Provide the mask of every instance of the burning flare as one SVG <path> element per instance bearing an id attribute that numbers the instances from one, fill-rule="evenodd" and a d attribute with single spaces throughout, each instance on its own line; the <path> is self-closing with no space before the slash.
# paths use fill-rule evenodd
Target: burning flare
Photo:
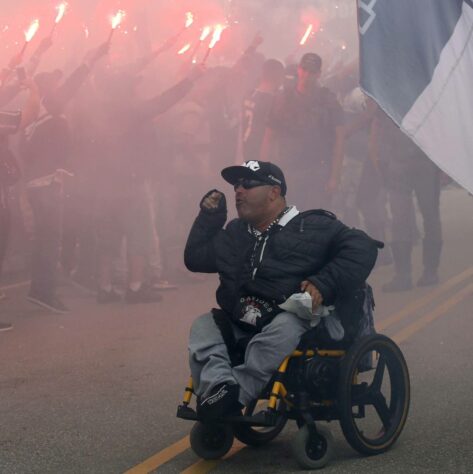
<path id="1" fill-rule="evenodd" d="M 307 29 L 300 42 L 301 47 L 302 46 L 305 45 L 309 37 L 312 32 L 313 28 L 313 24 L 310 24 L 307 28 Z"/>
<path id="2" fill-rule="evenodd" d="M 227 26 L 221 24 L 217 24 L 214 28 L 214 31 L 206 53 L 202 62 L 202 64 L 206 64 L 211 52 L 217 43 L 220 41 L 222 33 L 227 27 Z"/>
<path id="3" fill-rule="evenodd" d="M 189 43 L 187 44 L 181 48 L 177 54 L 180 55 L 182 55 L 186 53 L 191 47 L 191 43 Z"/>
<path id="4" fill-rule="evenodd" d="M 203 41 L 208 37 L 211 32 L 211 27 L 209 26 L 205 26 L 202 31 L 200 38 L 201 43 Z"/>
<path id="5" fill-rule="evenodd" d="M 214 28 L 214 31 L 209 45 L 209 49 L 213 49 L 218 42 L 220 41 L 222 33 L 226 28 L 226 26 L 221 24 L 217 24 Z"/>
<path id="6" fill-rule="evenodd" d="M 112 30 L 114 30 L 118 28 L 122 22 L 126 14 L 124 10 L 118 10 L 118 11 L 113 17 L 112 15 L 111 22 Z"/>
<path id="7" fill-rule="evenodd" d="M 68 7 L 68 3 L 65 1 L 64 1 L 56 7 L 57 13 L 56 19 L 55 20 L 55 24 L 58 24 L 62 19 L 63 18 Z"/>
<path id="8" fill-rule="evenodd" d="M 34 19 L 28 29 L 24 32 L 25 36 L 25 41 L 28 43 L 33 39 L 37 32 L 39 28 L 39 19 Z"/>
<path id="9" fill-rule="evenodd" d="M 192 12 L 186 12 L 186 17 L 185 28 L 188 28 L 193 24 L 194 20 L 194 16 Z"/>

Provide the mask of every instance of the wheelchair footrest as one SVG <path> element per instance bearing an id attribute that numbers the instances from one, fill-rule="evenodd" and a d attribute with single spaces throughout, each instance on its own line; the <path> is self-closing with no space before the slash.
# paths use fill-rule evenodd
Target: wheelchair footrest
<path id="1" fill-rule="evenodd" d="M 197 421 L 209 421 L 221 423 L 231 423 L 245 424 L 262 427 L 271 427 L 276 425 L 281 415 L 277 413 L 269 411 L 263 411 L 251 416 L 237 415 L 227 416 L 210 420 L 204 420 L 200 417 L 198 415 L 195 410 L 185 405 L 179 405 L 177 412 L 177 417 L 183 419 Z"/>
<path id="2" fill-rule="evenodd" d="M 178 407 L 176 416 L 179 418 L 189 420 L 199 420 L 199 418 L 195 410 L 190 407 L 187 405 L 179 405 Z"/>
<path id="3" fill-rule="evenodd" d="M 281 415 L 268 411 L 262 411 L 250 416 L 229 416 L 224 418 L 225 422 L 234 423 L 244 424 L 248 424 L 253 426 L 266 427 L 271 427 L 276 425 Z"/>

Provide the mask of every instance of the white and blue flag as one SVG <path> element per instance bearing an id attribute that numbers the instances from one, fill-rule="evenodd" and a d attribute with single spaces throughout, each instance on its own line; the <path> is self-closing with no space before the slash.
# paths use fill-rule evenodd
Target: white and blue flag
<path id="1" fill-rule="evenodd" d="M 400 127 L 404 133 L 408 134 L 440 168 L 468 190 L 473 193 L 473 0 L 358 0 L 358 10 L 360 41 L 361 86 Z"/>

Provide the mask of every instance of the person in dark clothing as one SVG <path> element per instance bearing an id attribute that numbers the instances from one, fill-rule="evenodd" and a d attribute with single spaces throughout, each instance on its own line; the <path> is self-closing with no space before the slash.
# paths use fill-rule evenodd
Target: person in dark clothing
<path id="1" fill-rule="evenodd" d="M 257 88 L 246 97 L 243 103 L 240 134 L 240 145 L 243 161 L 258 160 L 261 153 L 261 148 L 269 115 L 272 108 L 274 97 L 283 83 L 284 75 L 284 67 L 282 63 L 274 59 L 268 59 L 263 65 L 262 75 L 260 83 Z"/>
<path id="2" fill-rule="evenodd" d="M 122 240 L 126 236 L 129 273 L 127 289 L 125 299 L 127 303 L 153 303 L 161 300 L 161 296 L 144 282 L 146 257 L 149 256 L 152 236 L 152 225 L 145 185 L 145 181 L 150 169 L 151 162 L 155 160 L 154 133 L 152 119 L 168 110 L 183 98 L 192 89 L 194 80 L 202 74 L 203 68 L 197 67 L 183 80 L 165 92 L 150 99 L 137 99 L 136 92 L 138 77 L 124 73 L 116 77 L 113 83 L 115 88 L 104 106 L 105 112 L 103 146 L 100 175 L 101 181 L 97 218 L 98 226 L 98 245 L 99 261 L 97 302 L 102 303 L 111 303 L 120 299 L 112 284 L 112 267 L 113 257 L 119 254 Z"/>
<path id="3" fill-rule="evenodd" d="M 436 285 L 439 281 L 438 271 L 443 243 L 442 238 L 442 228 L 440 216 L 440 170 L 410 138 L 402 132 L 399 128 L 382 110 L 378 109 L 372 132 L 373 148 L 385 165 L 384 171 L 392 217 L 392 237 L 391 248 L 394 261 L 395 274 L 392 280 L 383 286 L 383 290 L 387 292 L 407 291 L 412 288 L 412 267 L 411 256 L 416 236 L 415 213 L 413 197 L 415 193 L 423 221 L 424 235 L 422 252 L 423 272 L 417 282 L 417 287 Z"/>
<path id="4" fill-rule="evenodd" d="M 320 206 L 328 208 L 332 197 L 339 184 L 344 152 L 344 120 L 343 111 L 334 94 L 329 89 L 320 86 L 319 81 L 322 71 L 322 59 L 314 53 L 307 53 L 302 57 L 298 69 L 298 77 L 296 89 L 289 88 L 283 91 L 275 100 L 273 109 L 270 115 L 260 158 L 264 160 L 275 155 L 284 166 L 290 179 L 298 184 L 298 189 L 294 196 L 295 202 L 304 207 Z"/>
<path id="5" fill-rule="evenodd" d="M 298 65 L 296 64 L 287 64 L 285 70 L 285 75 L 283 85 L 284 90 L 286 90 L 286 91 L 295 89 L 297 87 L 298 77 Z"/>
<path id="6" fill-rule="evenodd" d="M 96 279 L 97 275 L 96 234 L 95 221 L 96 195 L 100 182 L 97 175 L 97 164 L 101 158 L 98 147 L 99 136 L 97 126 L 98 107 L 99 103 L 93 80 L 89 79 L 81 88 L 71 104 L 69 117 L 71 128 L 74 132 L 72 138 L 70 168 L 75 177 L 66 183 L 65 193 L 63 228 L 61 247 L 60 267 L 63 272 L 70 277 L 73 284 L 90 293 L 96 293 L 97 285 Z"/>
<path id="7" fill-rule="evenodd" d="M 22 61 L 22 55 L 17 53 L 10 61 L 7 68 L 3 69 L 0 73 L 0 107 L 3 107 L 16 97 L 22 90 L 24 83 L 18 76 L 18 68 Z M 47 37 L 42 40 L 26 65 L 24 69 L 24 73 L 26 77 L 32 77 L 37 69 L 44 54 L 49 50 L 52 45 L 52 41 L 51 37 Z"/>
<path id="8" fill-rule="evenodd" d="M 20 179 L 20 171 L 15 158 L 9 148 L 8 136 L 16 133 L 34 121 L 39 111 L 39 98 L 38 91 L 33 81 L 27 81 L 24 85 L 28 87 L 30 91 L 30 95 L 28 100 L 24 107 L 22 112 L 0 112 L 0 278 L 7 248 L 10 229 L 9 189 Z M 0 322 L 0 331 L 4 331 L 12 328 L 11 324 Z M 0 300 L 6 296 L 0 291 Z"/>
<path id="9" fill-rule="evenodd" d="M 70 151 L 71 141 L 68 120 L 64 114 L 65 108 L 88 76 L 94 64 L 108 52 L 109 44 L 105 43 L 88 54 L 83 64 L 79 67 L 61 84 L 62 72 L 58 70 L 51 72 L 38 74 L 35 79 L 41 94 L 43 107 L 45 111 L 25 132 L 23 147 L 23 154 L 27 184 L 28 196 L 34 217 L 34 239 L 32 253 L 32 265 L 31 282 L 28 300 L 57 313 L 67 313 L 68 309 L 56 294 L 56 269 L 58 264 L 62 230 L 63 182 L 64 178 L 72 174 L 67 170 Z"/>
<path id="10" fill-rule="evenodd" d="M 334 201 L 337 205 L 337 211 L 347 225 L 364 228 L 367 232 L 377 240 L 384 241 L 389 221 L 387 211 L 387 199 L 385 187 L 381 175 L 382 166 L 370 151 L 369 142 L 371 124 L 377 111 L 377 105 L 365 96 L 359 87 L 355 87 L 345 96 L 343 101 L 346 125 L 345 133 L 346 137 L 345 155 L 339 192 L 334 197 Z M 378 266 L 391 264 L 392 260 L 389 248 L 381 251 L 377 262 Z"/>
<path id="11" fill-rule="evenodd" d="M 314 315 L 319 305 L 329 306 L 337 303 L 343 295 L 363 286 L 376 261 L 378 243 L 361 231 L 348 228 L 331 213 L 323 210 L 299 212 L 295 206 L 288 206 L 285 198 L 287 187 L 284 175 L 280 168 L 270 162 L 250 161 L 241 166 L 233 166 L 222 170 L 222 177 L 234 187 L 238 217 L 223 228 L 227 218 L 225 195 L 216 189 L 206 194 L 200 203 L 200 212 L 190 232 L 184 257 L 187 268 L 193 272 L 218 273 L 220 278 L 217 299 L 220 309 L 200 317 L 193 323 L 189 342 L 190 364 L 195 390 L 199 398 L 198 409 L 202 416 L 217 416 L 246 405 L 259 395 L 282 360 L 296 348 L 300 338 L 310 327 L 311 322 L 279 307 L 300 292 L 307 294 Z M 232 367 L 225 333 L 235 339 L 250 338 L 243 363 Z M 347 340 L 357 322 L 340 316 Z"/>

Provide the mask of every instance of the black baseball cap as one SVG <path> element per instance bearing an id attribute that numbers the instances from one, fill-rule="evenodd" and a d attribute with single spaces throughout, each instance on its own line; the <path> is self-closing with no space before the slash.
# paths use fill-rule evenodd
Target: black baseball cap
<path id="1" fill-rule="evenodd" d="M 298 66 L 305 70 L 312 73 L 317 73 L 321 71 L 322 65 L 322 60 L 320 56 L 314 53 L 305 53 L 302 57 Z"/>
<path id="2" fill-rule="evenodd" d="M 241 165 L 231 166 L 223 169 L 221 173 L 222 177 L 229 183 L 233 185 L 240 179 L 250 179 L 257 180 L 273 185 L 280 186 L 282 195 L 285 196 L 287 191 L 287 187 L 284 175 L 281 169 L 273 163 L 253 160 L 254 161 L 248 161 Z"/>

